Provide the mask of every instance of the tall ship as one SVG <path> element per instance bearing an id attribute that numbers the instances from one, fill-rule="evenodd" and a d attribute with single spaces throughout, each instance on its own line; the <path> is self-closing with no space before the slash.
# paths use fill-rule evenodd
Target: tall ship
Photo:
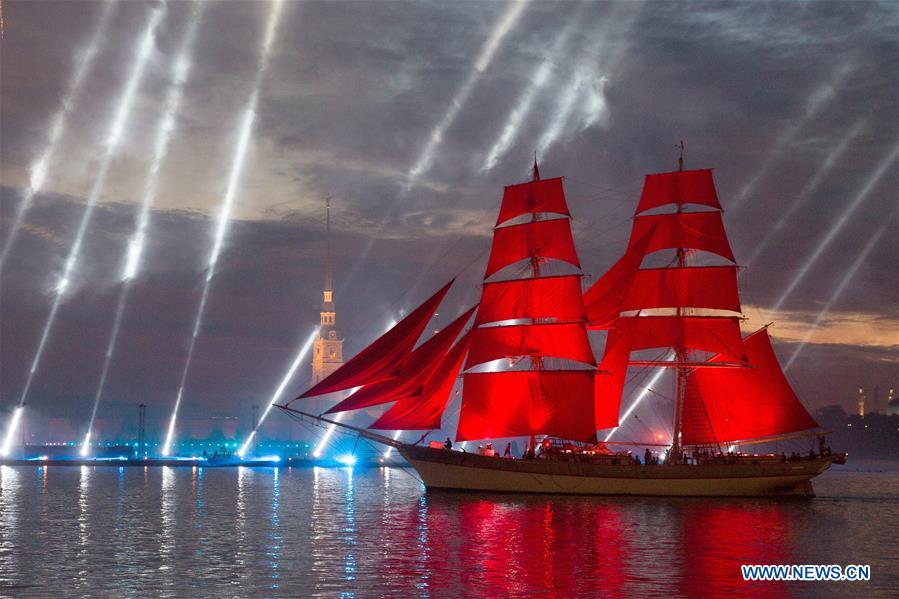
<path id="1" fill-rule="evenodd" d="M 824 446 L 824 433 L 803 406 L 779 366 L 766 327 L 744 336 L 737 280 L 738 267 L 727 237 L 711 169 L 684 170 L 682 154 L 676 171 L 647 175 L 635 210 L 629 243 L 619 260 L 585 291 L 562 178 L 541 179 L 535 162 L 532 180 L 504 188 L 479 302 L 433 335 L 420 339 L 454 281 L 446 284 L 377 340 L 297 398 L 279 407 L 289 415 L 345 430 L 397 449 L 430 489 L 525 493 L 675 496 L 814 496 L 811 479 L 846 457 Z M 610 442 L 608 434 L 620 425 L 623 398 L 639 378 L 652 375 L 657 382 L 666 371 L 673 380 L 673 398 L 649 396 L 646 385 L 633 401 L 656 401 L 670 416 L 672 435 L 650 441 Z M 808 453 L 743 453 L 745 447 L 804 438 L 812 444 Z M 386 408 L 366 429 L 342 423 L 334 415 L 378 406 Z M 341 391 L 345 397 L 324 413 L 312 413 L 309 400 Z M 436 431 L 452 429 L 459 394 L 455 439 L 424 441 Z M 387 431 L 414 431 L 422 436 L 414 443 L 398 441 Z M 589 332 L 605 346 L 597 364 Z M 522 455 L 510 455 L 511 440 L 527 443 Z"/>

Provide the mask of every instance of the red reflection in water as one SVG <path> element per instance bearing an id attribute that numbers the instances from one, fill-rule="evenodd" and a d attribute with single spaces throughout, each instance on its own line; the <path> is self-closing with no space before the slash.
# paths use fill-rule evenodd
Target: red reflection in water
<path id="1" fill-rule="evenodd" d="M 790 521 L 785 517 L 783 505 L 779 503 L 759 503 L 747 501 L 741 504 L 717 504 L 710 500 L 692 504 L 690 509 L 684 511 L 681 521 L 682 539 L 680 589 L 685 595 L 711 597 L 737 594 L 741 596 L 778 597 L 789 594 L 788 583 L 782 582 L 749 583 L 742 581 L 740 564 L 792 564 Z"/>
<path id="2" fill-rule="evenodd" d="M 777 502 L 677 499 L 483 495 L 446 493 L 428 493 L 413 503 L 400 499 L 388 507 L 385 519 L 386 528 L 359 530 L 361 545 L 376 544 L 384 549 L 377 560 L 359 564 L 378 579 L 383 588 L 406 589 L 416 595 L 455 596 L 476 590 L 475 596 L 498 597 L 530 595 L 576 597 L 686 596 L 690 597 L 745 596 L 780 596 L 791 592 L 786 583 L 745 583 L 740 574 L 740 564 L 795 564 L 791 526 L 785 505 Z"/>
<path id="3" fill-rule="evenodd" d="M 479 589 L 479 594 L 486 596 L 520 595 L 548 589 L 560 595 L 575 596 L 592 596 L 600 590 L 604 596 L 623 596 L 629 568 L 627 557 L 631 550 L 632 541 L 627 527 L 622 525 L 620 508 L 607 502 L 564 498 L 530 498 L 510 500 L 502 497 L 483 498 L 463 496 L 429 495 L 429 537 L 437 542 L 432 543 L 429 589 L 435 592 L 458 590 L 462 585 Z M 441 540 L 457 538 L 465 541 L 456 546 Z"/>

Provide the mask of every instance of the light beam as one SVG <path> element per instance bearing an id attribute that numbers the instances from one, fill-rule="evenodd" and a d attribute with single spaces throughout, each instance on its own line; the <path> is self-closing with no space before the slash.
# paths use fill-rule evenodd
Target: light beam
<path id="1" fill-rule="evenodd" d="M 82 446 L 81 455 L 86 456 L 89 451 L 89 444 L 99 404 L 102 398 L 109 370 L 111 365 L 132 280 L 137 276 L 150 218 L 150 213 L 158 192 L 158 179 L 161 167 L 167 154 L 169 145 L 183 98 L 183 87 L 190 73 L 192 49 L 205 4 L 201 1 L 194 1 L 190 19 L 180 48 L 172 64 L 171 78 L 165 98 L 163 115 L 157 128 L 151 165 L 145 183 L 143 196 L 137 216 L 135 230 L 128 245 L 116 310 L 102 369 L 84 442 Z"/>
<path id="2" fill-rule="evenodd" d="M 249 99 L 243 113 L 230 173 L 215 227 L 213 243 L 207 264 L 202 294 L 195 319 L 187 356 L 172 414 L 170 419 L 162 454 L 166 456 L 170 454 L 174 434 L 177 415 L 184 393 L 184 389 L 192 361 L 196 343 L 203 319 L 211 282 L 215 275 L 218 260 L 230 222 L 231 213 L 238 188 L 255 120 L 262 79 L 267 69 L 273 44 L 282 12 L 283 0 L 274 0 L 270 7 L 261 49 L 259 65 L 256 74 Z"/>
<path id="3" fill-rule="evenodd" d="M 23 405 L 19 405 L 14 408 L 3 444 L 0 450 L 0 457 L 8 457 L 11 451 L 13 440 L 21 419 L 24 408 Z"/>
<path id="4" fill-rule="evenodd" d="M 313 344 L 319 333 L 319 328 L 316 328 L 310 335 L 301 347 L 296 356 L 288 371 L 273 394 L 268 405 L 262 414 L 256 425 L 238 452 L 238 457 L 243 457 L 272 408 L 283 392 L 287 385 L 293 378 L 296 371 L 305 358 Z"/>
<path id="5" fill-rule="evenodd" d="M 135 60 L 121 96 L 107 135 L 97 175 L 89 196 L 73 243 L 70 248 L 62 273 L 55 288 L 55 296 L 24 386 L 18 406 L 24 405 L 64 296 L 73 276 L 83 241 L 97 203 L 104 189 L 108 172 L 114 155 L 121 142 L 122 133 L 133 106 L 135 97 L 147 63 L 153 49 L 156 30 L 165 12 L 164 8 L 152 8 L 144 34 L 139 38 Z M 14 434 L 14 427 L 10 427 L 7 434 Z"/>
<path id="6" fill-rule="evenodd" d="M 389 447 L 384 451 L 383 456 L 384 459 L 389 458 L 392 453 L 393 449 L 393 447 Z M 400 436 L 402 431 L 398 430 L 394 432 L 393 439 L 394 440 L 398 440 Z"/>
<path id="7" fill-rule="evenodd" d="M 580 6 L 556 39 L 551 50 L 534 73 L 529 84 L 519 98 L 517 103 L 508 117 L 497 139 L 491 147 L 481 168 L 481 173 L 492 169 L 513 144 L 521 127 L 531 110 L 533 103 L 548 81 L 554 69 L 555 64 L 561 55 L 576 25 L 579 21 Z"/>
<path id="8" fill-rule="evenodd" d="M 791 203 L 787 211 L 778 218 L 773 227 L 770 228 L 747 261 L 746 266 L 750 265 L 760 256 L 772 239 L 785 225 L 789 220 L 805 203 L 809 199 L 831 169 L 842 156 L 852 141 L 857 137 L 864 127 L 865 119 L 861 119 L 855 125 L 830 152 L 813 176 L 809 179 L 796 197 Z"/>
<path id="9" fill-rule="evenodd" d="M 777 137 L 773 146 L 763 154 L 765 158 L 754 175 L 743 187 L 730 208 L 734 210 L 743 204 L 754 192 L 757 186 L 767 174 L 771 167 L 780 162 L 783 152 L 787 150 L 806 123 L 813 119 L 828 102 L 836 95 L 836 91 L 853 68 L 851 64 L 847 62 L 837 66 L 829 79 L 816 88 L 809 97 L 802 115 L 798 118 Z"/>
<path id="10" fill-rule="evenodd" d="M 453 97 L 450 105 L 443 117 L 433 129 L 424 148 L 413 166 L 408 173 L 406 187 L 407 192 L 413 186 L 416 180 L 430 168 L 436 149 L 442 141 L 445 134 L 467 102 L 469 97 L 482 75 L 490 65 L 504 38 L 517 23 L 526 5 L 524 1 L 517 0 L 508 4 L 505 10 L 494 26 L 488 38 L 485 42 L 466 80 Z"/>
<path id="11" fill-rule="evenodd" d="M 772 309 L 771 314 L 776 314 L 813 266 L 844 227 L 850 218 L 869 195 L 883 176 L 888 172 L 889 168 L 899 155 L 899 144 L 897 144 L 874 171 L 849 205 L 834 223 L 808 259 L 782 294 Z"/>
<path id="12" fill-rule="evenodd" d="M 643 388 L 633 402 L 625 412 L 618 422 L 622 422 L 628 418 L 658 382 L 667 369 L 664 368 L 660 368 Z M 620 425 L 611 430 L 604 439 L 604 442 L 608 442 L 615 432 L 620 429 Z"/>
<path id="13" fill-rule="evenodd" d="M 333 434 L 336 428 L 336 424 L 330 424 L 328 428 L 313 453 L 314 458 L 320 458 L 325 448 L 327 443 Z M 333 418 L 334 422 L 340 422 L 345 412 L 340 412 Z"/>
<path id="14" fill-rule="evenodd" d="M 568 127 L 576 107 L 580 108 L 580 131 L 587 129 L 601 120 L 608 112 L 604 89 L 610 75 L 614 72 L 622 57 L 626 46 L 625 39 L 629 34 L 643 7 L 640 3 L 612 4 L 611 14 L 603 16 L 602 21 L 594 30 L 593 36 L 598 40 L 580 57 L 578 66 L 557 99 L 548 124 L 538 141 L 536 148 L 538 155 L 543 156 L 556 141 L 560 138 Z"/>
<path id="15" fill-rule="evenodd" d="M 25 216 L 32 204 L 34 198 L 43 188 L 49 168 L 55 158 L 65 127 L 69 115 L 81 90 L 85 77 L 90 70 L 102 43 L 105 38 L 113 8 L 116 4 L 115 0 L 108 0 L 103 7 L 100 18 L 85 50 L 78 56 L 75 67 L 59 108 L 52 120 L 47 141 L 42 151 L 30 167 L 29 185 L 17 209 L 12 226 L 0 256 L 0 272 L 16 240 Z"/>
<path id="16" fill-rule="evenodd" d="M 559 97 L 548 126 L 540 137 L 536 148 L 538 155 L 543 156 L 549 148 L 562 133 L 569 121 L 577 100 L 582 96 L 592 74 L 592 69 L 582 65 L 576 71 L 571 81 Z M 604 84 L 605 78 L 600 79 Z"/>
<path id="17" fill-rule="evenodd" d="M 815 320 L 789 358 L 784 368 L 785 372 L 789 369 L 815 332 L 827 316 L 834 304 L 852 280 L 869 255 L 893 221 L 891 216 L 869 240 L 843 277 L 827 302 L 818 314 Z"/>

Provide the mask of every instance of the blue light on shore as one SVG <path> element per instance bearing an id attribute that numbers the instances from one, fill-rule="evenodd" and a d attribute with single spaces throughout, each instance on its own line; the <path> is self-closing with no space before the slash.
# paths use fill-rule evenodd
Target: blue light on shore
<path id="1" fill-rule="evenodd" d="M 348 467 L 352 468 L 356 464 L 357 460 L 355 455 L 349 454 L 344 454 L 336 457 L 336 461 L 342 465 Z"/>

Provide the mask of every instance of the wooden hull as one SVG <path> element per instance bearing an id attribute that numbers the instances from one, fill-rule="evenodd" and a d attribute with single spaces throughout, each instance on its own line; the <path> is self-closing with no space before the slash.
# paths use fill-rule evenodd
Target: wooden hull
<path id="1" fill-rule="evenodd" d="M 397 449 L 419 474 L 428 489 L 514 493 L 669 496 L 789 496 L 814 497 L 811 479 L 826 470 L 832 463 L 831 456 L 795 462 L 766 461 L 725 464 L 685 465 L 657 465 L 615 464 L 570 460 L 526 460 L 491 457 L 419 446 L 404 445 Z"/>

